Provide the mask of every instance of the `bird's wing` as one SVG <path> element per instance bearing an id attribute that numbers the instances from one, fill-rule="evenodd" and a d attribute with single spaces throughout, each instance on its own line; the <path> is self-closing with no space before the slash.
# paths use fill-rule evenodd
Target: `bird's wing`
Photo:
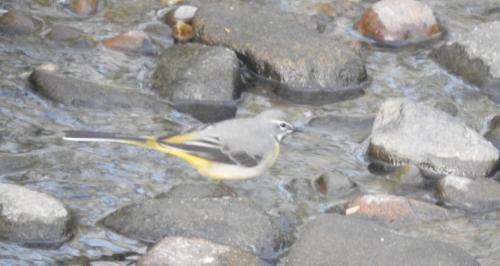
<path id="1" fill-rule="evenodd" d="M 232 148 L 226 145 L 217 137 L 198 137 L 196 133 L 189 133 L 165 138 L 158 138 L 157 142 L 161 145 L 181 151 L 210 161 L 233 165 L 238 165 L 246 167 L 254 167 L 258 165 L 263 158 L 259 155 L 250 154 L 245 151 Z"/>

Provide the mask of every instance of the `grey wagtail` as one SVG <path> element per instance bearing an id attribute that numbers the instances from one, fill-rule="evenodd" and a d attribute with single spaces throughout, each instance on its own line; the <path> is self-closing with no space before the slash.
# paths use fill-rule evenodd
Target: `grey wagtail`
<path id="1" fill-rule="evenodd" d="M 200 129 L 177 135 L 160 137 L 138 137 L 126 136 L 119 134 L 82 131 L 67 131 L 64 139 L 74 141 L 98 141 L 130 144 L 164 152 L 178 157 L 185 160 L 202 175 L 215 180 L 245 179 L 259 176 L 273 164 L 279 153 L 280 142 L 288 135 L 296 131 L 295 127 L 286 120 L 286 113 L 276 110 L 268 110 L 254 117 L 230 119 L 206 126 Z"/>

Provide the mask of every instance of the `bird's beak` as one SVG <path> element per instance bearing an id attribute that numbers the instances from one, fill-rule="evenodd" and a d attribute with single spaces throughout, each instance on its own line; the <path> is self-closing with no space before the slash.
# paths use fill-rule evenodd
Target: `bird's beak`
<path id="1" fill-rule="evenodd" d="M 301 133 L 305 132 L 305 125 L 303 121 L 298 121 L 294 123 L 293 126 L 294 129 L 292 133 L 298 132 Z"/>

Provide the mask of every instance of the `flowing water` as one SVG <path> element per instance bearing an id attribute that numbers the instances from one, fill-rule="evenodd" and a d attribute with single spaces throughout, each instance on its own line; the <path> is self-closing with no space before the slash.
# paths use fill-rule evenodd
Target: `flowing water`
<path id="1" fill-rule="evenodd" d="M 97 40 L 158 22 L 155 14 L 163 7 L 159 1 L 101 1 L 97 13 L 89 18 L 76 17 L 64 8 L 64 1 L 4 1 L 0 2 L 0 9 L 14 8 L 31 13 L 39 28 L 33 35 L 0 36 L 0 154 L 21 154 L 27 160 L 12 171 L 0 171 L 0 182 L 14 183 L 58 197 L 72 210 L 77 218 L 78 230 L 72 240 L 53 250 L 26 248 L 12 243 L 0 242 L 0 265 L 86 265 L 130 265 L 146 250 L 146 246 L 138 241 L 121 236 L 97 225 L 100 219 L 123 205 L 153 197 L 179 183 L 206 181 L 182 161 L 157 152 L 122 145 L 69 143 L 61 140 L 63 130 L 84 129 L 152 135 L 179 131 L 196 123 L 190 117 L 172 110 L 166 113 L 153 113 L 146 110 L 131 110 L 103 111 L 65 106 L 48 100 L 32 91 L 26 79 L 35 67 L 48 62 L 56 64 L 65 75 L 105 84 L 118 84 L 146 91 L 150 90 L 150 77 L 155 66 L 155 57 L 113 51 L 98 45 L 94 47 L 69 47 L 49 40 L 42 35 L 51 23 L 58 22 L 68 24 L 84 31 Z M 309 192 L 301 180 L 312 180 L 324 173 L 336 172 L 349 177 L 356 182 L 361 193 L 391 192 L 391 187 L 386 185 L 391 175 L 371 173 L 368 168 L 369 163 L 365 157 L 367 122 L 356 127 L 346 122 L 339 124 L 339 128 L 325 127 L 313 127 L 305 134 L 298 134 L 286 139 L 276 165 L 262 177 L 251 180 L 227 183 L 240 194 L 253 199 L 272 214 L 291 213 L 299 217 L 298 223 L 317 213 L 333 210 L 353 196 L 325 197 Z M 364 47 L 368 73 L 373 79 L 364 96 L 353 100 L 318 107 L 293 105 L 259 95 L 244 93 L 239 113 L 251 114 L 271 106 L 278 106 L 301 118 L 329 114 L 346 117 L 345 122 L 357 118 L 373 118 L 380 104 L 388 97 L 404 97 L 429 103 L 457 115 L 478 131 L 482 130 L 486 121 L 491 115 L 500 113 L 500 108 L 474 87 L 451 75 L 428 58 L 428 54 L 433 44 L 422 47 L 394 50 Z M 492 212 L 447 221 L 403 228 L 402 232 L 410 235 L 434 238 L 462 247 L 474 256 L 484 265 L 497 265 L 500 260 L 500 212 Z M 492 1 L 428 1 L 451 35 L 469 30 L 479 23 L 499 18 L 495 12 L 500 5 Z M 346 39 L 355 38 L 352 32 L 353 19 L 338 17 L 336 26 L 322 33 Z M 286 11 L 300 13 L 301 9 L 291 0 L 273 1 Z M 432 191 L 421 191 L 424 199 L 433 200 Z M 173 42 L 167 37 L 155 44 L 167 46 Z"/>

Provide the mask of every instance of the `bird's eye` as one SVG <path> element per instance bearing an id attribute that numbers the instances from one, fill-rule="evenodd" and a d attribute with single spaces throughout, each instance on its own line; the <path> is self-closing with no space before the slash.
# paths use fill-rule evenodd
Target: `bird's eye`
<path id="1" fill-rule="evenodd" d="M 283 122 L 282 121 L 279 125 L 281 129 L 286 129 L 287 128 L 287 124 Z"/>

